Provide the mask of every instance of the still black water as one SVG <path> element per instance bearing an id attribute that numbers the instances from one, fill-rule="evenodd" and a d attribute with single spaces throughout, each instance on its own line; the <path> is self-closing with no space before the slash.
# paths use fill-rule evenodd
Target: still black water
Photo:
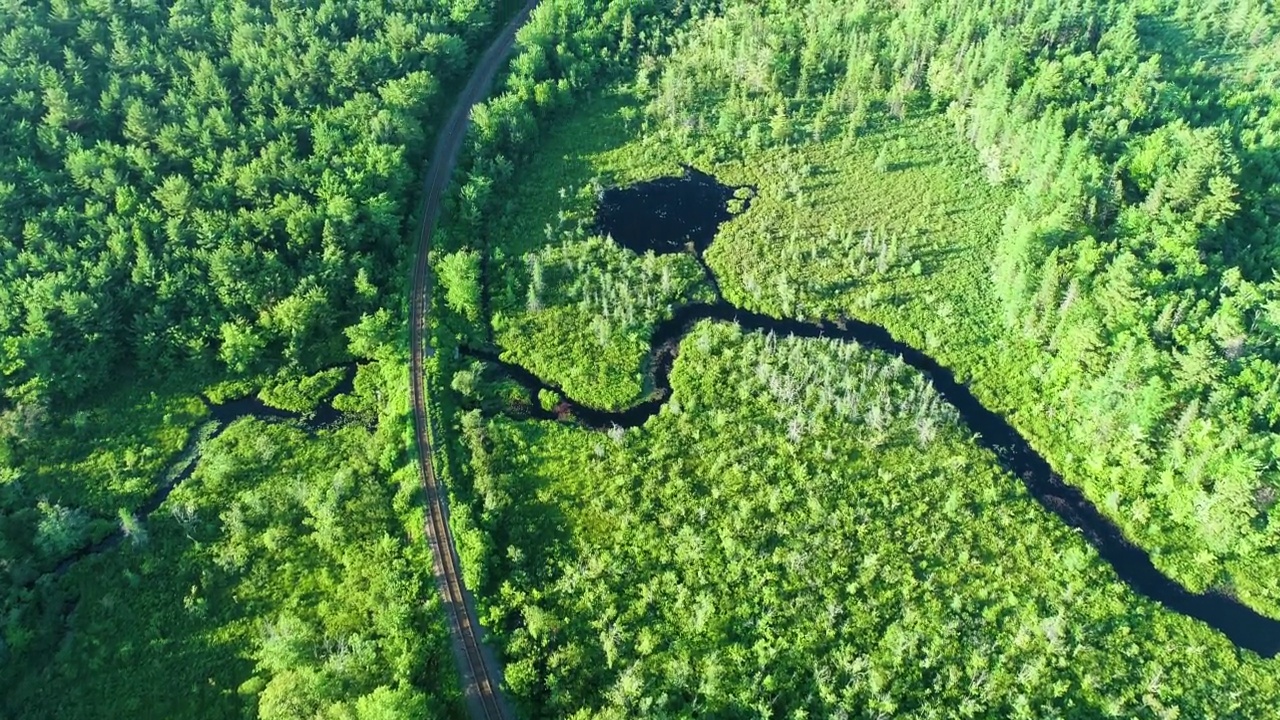
<path id="1" fill-rule="evenodd" d="M 820 322 L 780 319 L 743 310 L 722 301 L 683 307 L 655 329 L 648 358 L 655 390 L 646 402 L 614 413 L 588 407 L 567 397 L 560 388 L 543 381 L 525 368 L 502 361 L 494 354 L 475 350 L 468 353 L 497 365 L 532 391 L 534 401 L 523 411 L 532 418 L 574 420 L 593 429 L 639 426 L 658 413 L 671 395 L 669 373 L 683 338 L 701 319 L 735 323 L 744 330 L 849 341 L 899 357 L 930 380 L 941 397 L 955 407 L 964 423 L 976 434 L 978 444 L 992 452 L 1006 471 L 1019 478 L 1036 501 L 1068 526 L 1079 531 L 1128 587 L 1173 611 L 1199 620 L 1222 632 L 1234 645 L 1270 658 L 1280 654 L 1280 621 L 1263 615 L 1230 596 L 1213 592 L 1193 593 L 1156 568 L 1147 552 L 1129 541 L 1117 525 L 1099 511 L 1079 489 L 1067 483 L 1005 418 L 984 406 L 950 370 L 924 352 L 897 339 L 883 327 L 851 318 Z M 666 177 L 630 186 L 607 189 L 600 197 L 595 228 L 633 251 L 664 253 L 693 251 L 700 261 L 722 223 L 733 217 L 727 205 L 736 189 L 721 184 L 712 176 L 687 167 L 682 177 Z M 553 390 L 565 399 L 553 411 L 544 410 L 535 403 L 537 390 Z"/>

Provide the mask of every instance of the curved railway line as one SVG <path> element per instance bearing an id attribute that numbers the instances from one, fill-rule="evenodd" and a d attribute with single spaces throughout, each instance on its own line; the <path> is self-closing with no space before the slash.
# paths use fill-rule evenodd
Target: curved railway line
<path id="1" fill-rule="evenodd" d="M 484 97 L 497 71 L 514 46 L 516 32 L 528 19 L 538 0 L 529 0 L 491 43 L 460 94 L 454 108 L 439 134 L 424 183 L 421 218 L 415 245 L 411 291 L 411 392 L 419 472 L 427 503 L 426 532 L 432 552 L 435 577 L 446 618 L 470 717 L 494 720 L 515 717 L 501 691 L 501 671 L 491 650 L 481 644 L 482 629 L 478 622 L 473 598 L 463 582 L 449 524 L 447 503 L 432 466 L 431 422 L 427 409 L 425 357 L 433 351 L 426 344 L 426 322 L 429 312 L 431 277 L 428 259 L 431 235 L 469 124 L 471 107 Z"/>

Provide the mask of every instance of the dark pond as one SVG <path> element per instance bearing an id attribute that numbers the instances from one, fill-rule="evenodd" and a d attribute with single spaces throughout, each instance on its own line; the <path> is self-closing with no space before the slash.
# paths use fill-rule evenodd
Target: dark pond
<path id="1" fill-rule="evenodd" d="M 738 189 L 719 183 L 715 177 L 686 165 L 681 177 L 665 177 L 629 186 L 606 189 L 600 196 L 595 221 L 596 232 L 610 237 L 621 245 L 639 254 L 649 250 L 659 254 L 687 251 L 691 246 L 699 255 L 711 244 L 720 225 L 733 216 L 728 205 Z M 744 209 L 750 200 L 743 199 Z"/>
<path id="2" fill-rule="evenodd" d="M 780 319 L 745 311 L 722 301 L 683 307 L 654 330 L 649 357 L 654 394 L 642 404 L 615 413 L 583 406 L 525 369 L 498 360 L 493 354 L 471 353 L 499 365 L 531 391 L 531 402 L 524 414 L 545 419 L 574 420 L 593 429 L 639 426 L 658 413 L 670 395 L 669 373 L 681 340 L 700 319 L 735 323 L 745 330 L 803 337 L 840 339 L 898 356 L 929 379 L 940 395 L 956 408 L 963 421 L 977 434 L 978 443 L 993 453 L 1005 470 L 1019 479 L 1039 504 L 1081 535 L 1135 592 L 1156 601 L 1170 610 L 1203 621 L 1229 638 L 1237 646 L 1270 658 L 1280 654 L 1280 622 L 1256 612 L 1233 597 L 1213 592 L 1192 593 L 1157 569 L 1146 551 L 1136 546 L 1074 486 L 1068 484 L 1005 418 L 984 406 L 952 372 L 929 355 L 893 337 L 885 328 L 850 318 L 821 322 Z M 683 177 L 660 179 L 603 192 L 596 227 L 639 254 L 647 250 L 664 253 L 693 249 L 700 253 L 709 247 L 719 226 L 732 216 L 727 206 L 735 191 L 706 174 L 687 167 Z M 567 398 L 553 413 L 537 407 L 536 392 L 546 387 Z"/>

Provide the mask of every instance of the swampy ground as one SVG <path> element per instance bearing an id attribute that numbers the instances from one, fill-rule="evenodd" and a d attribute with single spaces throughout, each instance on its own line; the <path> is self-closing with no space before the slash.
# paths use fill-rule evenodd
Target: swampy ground
<path id="1" fill-rule="evenodd" d="M 734 162 L 674 144 L 640 124 L 634 98 L 621 90 L 580 108 L 557 124 L 516 179 L 510 211 L 485 227 L 488 241 L 507 262 L 490 267 L 491 329 L 464 334 L 463 345 L 492 347 L 502 363 L 462 354 L 453 384 L 464 408 L 458 415 L 475 513 L 459 539 L 491 626 L 499 628 L 511 691 L 530 715 L 705 713 L 717 717 L 759 714 L 1060 717 L 1219 715 L 1219 698 L 1231 696 L 1235 715 L 1262 713 L 1278 699 L 1275 663 L 1237 645 L 1204 622 L 1175 613 L 1126 586 L 1083 536 L 1040 507 L 920 374 L 897 358 L 831 337 L 805 339 L 740 329 L 721 311 L 683 337 L 669 377 L 671 396 L 659 400 L 649 353 L 656 329 L 686 308 L 722 297 L 748 314 L 813 320 L 849 316 L 873 322 L 953 369 L 974 395 L 1005 416 L 1107 515 L 1110 507 L 1039 422 L 1008 403 L 1035 393 L 1017 386 L 1019 345 L 1004 331 L 989 261 L 1009 195 L 983 178 L 976 154 L 953 140 L 944 118 L 924 112 L 881 124 L 856 139 L 756 152 Z M 734 213 L 704 253 L 710 275 L 691 252 L 645 253 L 597 235 L 602 189 L 681 174 L 685 163 L 713 173 L 728 185 L 755 188 L 727 201 Z M 1145 544 L 1158 568 L 1196 593 L 1206 589 L 1167 561 L 1170 548 Z M 575 407 L 590 427 L 557 421 Z M 534 398 L 514 378 L 542 384 Z M 521 421 L 508 411 L 537 401 Z"/>
<path id="2" fill-rule="evenodd" d="M 1266 617 L 1222 592 L 1191 593 L 1154 567 L 1149 554 L 1134 545 L 1079 489 L 1069 485 L 1007 420 L 985 406 L 934 357 L 902 341 L 881 326 L 843 315 L 831 320 L 802 320 L 764 316 L 720 300 L 683 306 L 655 327 L 646 361 L 651 389 L 647 400 L 614 413 L 583 405 L 522 367 L 483 351 L 466 348 L 467 355 L 478 358 L 524 386 L 529 394 L 526 402 L 507 409 L 514 418 L 536 417 L 580 423 L 595 430 L 618 431 L 640 427 L 661 412 L 672 395 L 670 372 L 683 340 L 702 321 L 729 323 L 742 331 L 792 339 L 826 339 L 887 354 L 921 375 L 921 380 L 934 391 L 917 410 L 917 430 L 923 443 L 929 443 L 935 431 L 934 403 L 948 404 L 979 446 L 995 455 L 1002 470 L 1020 480 L 1034 499 L 1068 527 L 1078 531 L 1127 586 L 1168 609 L 1204 622 L 1228 637 L 1237 646 L 1273 659 L 1280 651 L 1280 621 Z M 754 188 L 732 188 L 718 183 L 714 177 L 687 166 L 681 175 L 608 188 L 599 194 L 593 231 L 643 254 L 691 253 L 701 262 L 722 224 L 733 217 L 726 206 L 734 198 L 739 213 L 746 213 Z M 840 393 L 829 385 L 823 390 L 818 408 L 835 407 L 839 413 L 855 417 L 861 412 L 874 417 L 881 410 L 879 401 L 864 398 L 865 388 L 846 381 Z M 782 401 L 815 379 L 811 374 L 781 393 Z M 804 431 L 802 415 L 788 431 L 794 440 Z M 542 406 L 541 399 L 548 396 L 560 400 L 553 406 Z"/>

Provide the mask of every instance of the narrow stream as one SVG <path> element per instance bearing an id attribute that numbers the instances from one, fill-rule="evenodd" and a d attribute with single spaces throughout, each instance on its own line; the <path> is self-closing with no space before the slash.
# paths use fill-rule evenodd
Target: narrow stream
<path id="1" fill-rule="evenodd" d="M 211 420 L 192 428 L 187 442 L 175 463 L 166 469 L 166 474 L 171 473 L 133 513 L 141 521 L 145 521 L 169 496 L 176 487 L 191 476 L 198 464 L 201 445 L 218 437 L 234 422 L 249 417 L 265 420 L 297 422 L 309 432 L 313 433 L 335 424 L 343 419 L 343 413 L 332 406 L 333 401 L 338 395 L 351 392 L 354 388 L 355 366 L 350 364 L 344 378 L 321 402 L 320 406 L 312 413 L 304 414 L 271 407 L 255 396 L 215 404 L 203 395 L 199 397 L 209 411 Z M 65 574 L 74 564 L 88 556 L 111 549 L 119 545 L 125 537 L 123 529 L 117 529 L 105 538 L 80 548 L 60 561 L 52 572 L 56 577 Z M 215 430 L 202 437 L 202 429 L 208 426 L 210 421 L 216 423 Z M 40 576 L 26 584 L 32 587 Z"/>
<path id="2" fill-rule="evenodd" d="M 808 338 L 839 339 L 897 356 L 929 379 L 941 397 L 955 407 L 964 423 L 977 435 L 978 444 L 992 452 L 1004 469 L 1020 479 L 1037 502 L 1067 525 L 1078 530 L 1123 581 L 1135 591 L 1173 611 L 1203 621 L 1223 634 L 1238 647 L 1271 658 L 1280 653 L 1280 621 L 1263 615 L 1232 597 L 1215 592 L 1193 593 L 1157 569 L 1147 552 L 1129 541 L 1117 525 L 1098 510 L 1078 488 L 1068 484 L 1008 421 L 983 405 L 953 373 L 929 355 L 897 339 L 883 327 L 850 318 L 820 322 L 776 318 L 744 310 L 722 301 L 686 306 L 655 328 L 648 357 L 655 391 L 646 402 L 614 413 L 587 407 L 567 397 L 562 389 L 541 379 L 522 367 L 501 360 L 492 352 L 467 349 L 466 353 L 496 365 L 532 392 L 532 403 L 522 411 L 538 419 L 576 421 L 592 429 L 639 426 L 658 413 L 671 395 L 669 374 L 682 339 L 701 319 L 735 323 L 744 330 Z M 635 252 L 680 253 L 692 248 L 700 263 L 720 224 L 732 217 L 726 206 L 736 189 L 721 185 L 711 176 L 686 167 L 684 177 L 671 177 L 605 191 L 600 199 L 596 228 Z M 536 401 L 538 390 L 553 390 L 565 399 L 554 411 L 543 410 Z"/>

